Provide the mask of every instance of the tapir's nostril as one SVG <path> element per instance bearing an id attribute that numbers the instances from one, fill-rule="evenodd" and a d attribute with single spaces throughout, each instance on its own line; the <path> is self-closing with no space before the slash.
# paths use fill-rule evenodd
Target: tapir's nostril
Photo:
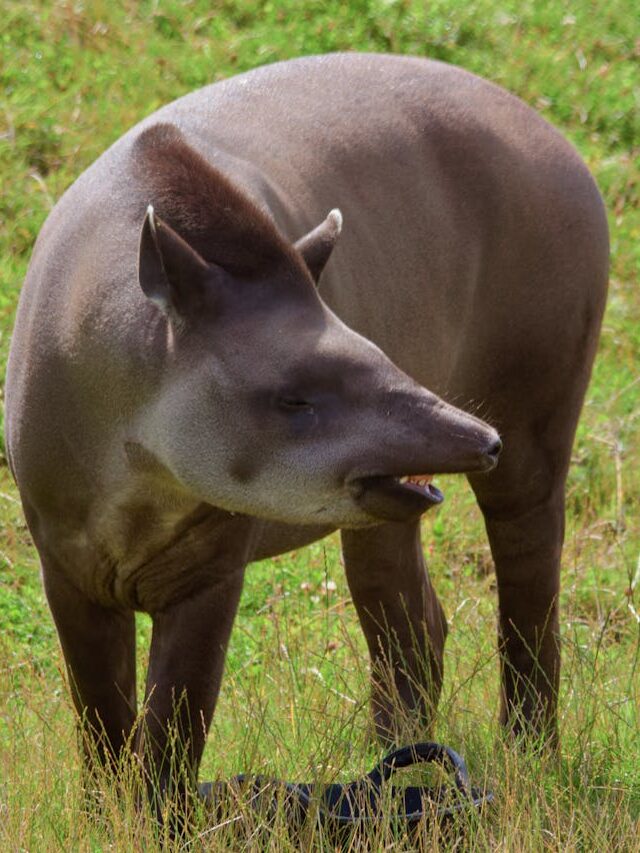
<path id="1" fill-rule="evenodd" d="M 502 449 L 502 442 L 499 437 L 489 446 L 488 451 L 488 455 L 496 459 L 499 455 Z"/>

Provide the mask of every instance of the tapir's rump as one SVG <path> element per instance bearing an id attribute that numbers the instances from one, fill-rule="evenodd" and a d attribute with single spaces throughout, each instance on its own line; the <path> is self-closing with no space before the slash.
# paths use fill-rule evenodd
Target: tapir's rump
<path id="1" fill-rule="evenodd" d="M 563 528 L 564 486 L 574 434 L 595 351 L 607 283 L 608 241 L 605 211 L 594 183 L 574 149 L 528 106 L 499 88 L 453 66 L 401 56 L 336 54 L 271 65 L 197 91 L 157 111 L 112 146 L 60 199 L 39 236 L 21 296 L 6 382 L 6 447 L 43 568 L 44 582 L 73 682 L 76 708 L 107 733 L 99 749 L 118 753 L 136 716 L 133 611 L 146 610 L 155 617 L 148 685 L 149 729 L 146 760 L 159 768 L 174 696 L 185 690 L 188 700 L 178 712 L 194 733 L 186 760 L 196 769 L 214 705 L 245 564 L 341 528 L 347 577 L 374 663 L 395 668 L 395 690 L 386 690 L 374 665 L 373 708 L 379 733 L 394 738 L 397 713 L 390 695 L 425 717 L 439 693 L 446 622 L 423 563 L 418 516 L 442 498 L 431 475 L 466 472 L 483 512 L 497 572 L 503 669 L 502 720 L 553 732 L 559 668 L 557 599 Z"/>

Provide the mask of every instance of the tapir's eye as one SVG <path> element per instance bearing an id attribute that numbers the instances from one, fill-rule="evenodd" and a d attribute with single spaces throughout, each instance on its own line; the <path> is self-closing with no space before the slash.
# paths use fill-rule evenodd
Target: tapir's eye
<path id="1" fill-rule="evenodd" d="M 289 413 L 314 413 L 314 407 L 312 403 L 300 397 L 285 395 L 277 398 L 277 406 L 283 411 Z"/>

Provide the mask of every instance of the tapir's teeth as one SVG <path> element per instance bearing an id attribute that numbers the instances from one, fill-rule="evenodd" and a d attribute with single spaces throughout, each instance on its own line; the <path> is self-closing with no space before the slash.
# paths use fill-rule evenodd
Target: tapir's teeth
<path id="1" fill-rule="evenodd" d="M 433 475 L 427 474 L 423 475 L 413 475 L 401 477 L 399 481 L 401 484 L 412 483 L 422 488 L 426 488 L 433 479 Z"/>

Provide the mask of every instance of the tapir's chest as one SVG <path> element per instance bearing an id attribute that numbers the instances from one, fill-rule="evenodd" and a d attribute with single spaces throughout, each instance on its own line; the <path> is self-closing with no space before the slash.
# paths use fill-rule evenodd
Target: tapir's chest
<path id="1" fill-rule="evenodd" d="M 91 598 L 107 606 L 125 607 L 153 614 L 183 599 L 198 593 L 226 573 L 240 571 L 246 563 L 260 529 L 260 522 L 250 517 L 226 512 L 205 504 L 196 504 L 188 511 L 165 507 L 147 500 L 96 515 L 88 530 L 77 536 L 65 536 L 65 563 L 84 590 Z"/>

